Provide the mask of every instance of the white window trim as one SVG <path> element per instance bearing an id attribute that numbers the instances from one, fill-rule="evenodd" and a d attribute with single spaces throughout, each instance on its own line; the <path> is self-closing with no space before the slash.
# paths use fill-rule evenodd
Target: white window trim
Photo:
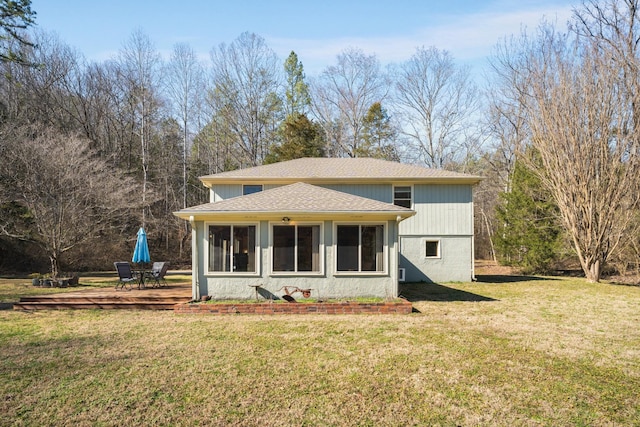
<path id="1" fill-rule="evenodd" d="M 409 187 L 411 192 L 410 205 L 410 209 L 414 209 L 415 196 L 414 185 L 412 184 L 394 184 L 393 186 L 392 184 L 391 195 L 391 204 L 395 204 L 395 189 L 398 187 Z"/>
<path id="2" fill-rule="evenodd" d="M 260 228 L 259 222 L 225 221 L 208 221 L 204 223 L 204 272 L 205 276 L 228 277 L 260 277 L 261 273 Z M 227 272 L 218 272 L 209 270 L 209 225 L 232 226 L 250 226 L 252 225 L 256 227 L 255 246 L 255 258 L 256 272 L 235 272 L 231 271 Z"/>
<path id="3" fill-rule="evenodd" d="M 423 258 L 428 259 L 441 259 L 442 257 L 442 244 L 441 239 L 437 238 L 423 238 L 422 241 L 423 254 Z M 436 256 L 427 256 L 426 253 L 426 243 L 429 242 L 436 242 L 437 244 L 437 252 L 438 252 Z"/>
<path id="4" fill-rule="evenodd" d="M 389 259 L 388 252 L 388 231 L 389 225 L 387 221 L 351 221 L 349 222 L 333 222 L 333 243 L 332 247 L 333 255 L 333 276 L 388 276 Z M 357 225 L 361 226 L 382 225 L 383 227 L 383 259 L 384 265 L 382 271 L 340 271 L 337 269 L 338 265 L 338 254 L 337 227 L 341 225 Z M 360 264 L 361 259 L 360 257 L 359 262 Z"/>
<path id="5" fill-rule="evenodd" d="M 325 266 L 324 226 L 324 222 L 304 222 L 292 221 L 288 224 L 283 224 L 282 222 L 272 221 L 269 224 L 269 275 L 273 277 L 283 276 L 281 277 L 302 276 L 324 276 Z M 291 272 L 283 271 L 273 271 L 273 264 L 274 257 L 273 248 L 273 227 L 278 225 L 303 226 L 319 226 L 319 258 L 319 271 L 301 272 L 295 271 Z"/>

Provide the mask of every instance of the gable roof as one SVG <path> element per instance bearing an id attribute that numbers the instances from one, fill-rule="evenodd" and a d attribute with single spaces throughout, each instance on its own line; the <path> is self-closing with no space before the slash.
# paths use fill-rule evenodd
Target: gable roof
<path id="1" fill-rule="evenodd" d="M 236 183 L 240 180 L 255 182 L 296 182 L 301 181 L 323 183 L 348 181 L 352 182 L 383 181 L 426 181 L 436 183 L 457 183 L 474 184 L 480 181 L 482 177 L 437 169 L 431 169 L 418 166 L 371 158 L 302 158 L 293 160 L 204 176 L 200 178 L 203 183 L 208 186 L 225 183 Z"/>
<path id="2" fill-rule="evenodd" d="M 415 214 L 413 210 L 387 203 L 349 194 L 304 183 L 300 182 L 252 194 L 183 209 L 174 214 L 187 220 L 190 216 L 200 216 L 204 214 L 215 216 L 234 214 L 260 214 L 275 215 L 310 214 L 316 215 L 341 214 L 350 214 L 363 216 L 383 216 L 407 218 Z"/>

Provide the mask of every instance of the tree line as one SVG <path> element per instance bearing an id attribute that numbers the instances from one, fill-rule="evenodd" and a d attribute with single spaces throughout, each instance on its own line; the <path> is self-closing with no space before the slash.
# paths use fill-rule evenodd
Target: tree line
<path id="1" fill-rule="evenodd" d="M 27 14 L 19 32 L 7 33 L 0 40 L 5 55 L 0 57 L 0 152 L 5 166 L 0 171 L 0 268 L 35 269 L 42 254 L 49 258 L 51 269 L 107 268 L 116 258 L 128 259 L 137 227 L 146 227 L 154 257 L 189 264 L 189 225 L 173 216 L 172 211 L 209 201 L 206 189 L 197 181 L 199 176 L 306 156 L 374 157 L 477 174 L 487 177 L 476 189 L 476 249 L 478 257 L 491 257 L 537 270 L 549 269 L 560 260 L 576 260 L 591 280 L 599 280 L 604 266 L 615 258 L 638 260 L 633 230 L 637 220 L 638 97 L 637 2 L 633 0 L 584 1 L 565 29 L 545 22 L 532 33 L 500 40 L 491 59 L 492 71 L 483 84 L 473 80 L 470 68 L 458 65 L 449 52 L 433 47 L 418 47 L 407 61 L 383 67 L 378 58 L 353 47 L 342 52 L 319 75 L 306 76 L 302 60 L 293 52 L 285 59 L 279 58 L 262 37 L 249 31 L 211 49 L 208 61 L 202 61 L 188 44 L 176 44 L 168 58 L 163 58 L 143 31 L 133 31 L 113 58 L 101 62 L 89 61 L 55 35 L 32 26 L 35 14 Z"/>

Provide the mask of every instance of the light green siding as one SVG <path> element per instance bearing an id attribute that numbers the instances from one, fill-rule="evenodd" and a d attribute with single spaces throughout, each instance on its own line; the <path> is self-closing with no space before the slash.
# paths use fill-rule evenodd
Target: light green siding
<path id="1" fill-rule="evenodd" d="M 416 211 L 416 215 L 403 221 L 400 225 L 400 235 L 432 235 L 465 236 L 473 235 L 473 216 L 472 189 L 470 185 L 413 185 L 413 204 L 412 208 Z"/>
<path id="2" fill-rule="evenodd" d="M 392 188 L 391 184 L 333 184 L 331 185 L 320 185 L 322 187 L 350 194 L 375 200 L 387 203 L 392 203 Z"/>
<path id="3" fill-rule="evenodd" d="M 210 191 L 210 202 L 217 202 L 235 197 L 242 196 L 242 185 L 233 184 L 220 184 L 212 187 Z"/>

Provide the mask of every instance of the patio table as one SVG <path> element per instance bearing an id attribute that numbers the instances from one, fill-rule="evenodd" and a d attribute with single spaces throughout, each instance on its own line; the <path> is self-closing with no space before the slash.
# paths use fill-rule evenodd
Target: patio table
<path id="1" fill-rule="evenodd" d="M 135 270 L 135 272 L 137 276 L 138 285 L 138 289 L 145 289 L 146 287 L 145 282 L 146 276 L 152 272 L 149 270 Z"/>

